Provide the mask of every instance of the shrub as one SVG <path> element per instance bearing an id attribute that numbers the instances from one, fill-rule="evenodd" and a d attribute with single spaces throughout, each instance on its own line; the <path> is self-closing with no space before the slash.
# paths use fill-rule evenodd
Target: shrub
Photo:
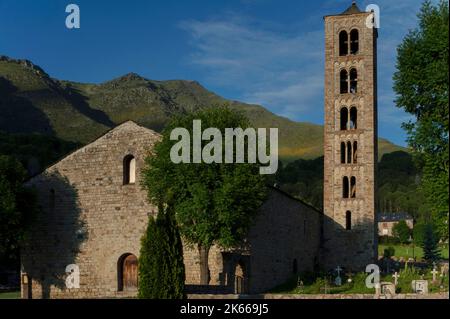
<path id="1" fill-rule="evenodd" d="M 411 235 L 411 230 L 408 226 L 406 222 L 407 221 L 402 220 L 393 226 L 393 233 L 394 237 L 398 239 L 399 242 L 403 244 L 407 244 Z"/>
<path id="2" fill-rule="evenodd" d="M 384 249 L 383 257 L 388 259 L 394 256 L 395 256 L 395 248 L 391 246 L 389 247 Z"/>

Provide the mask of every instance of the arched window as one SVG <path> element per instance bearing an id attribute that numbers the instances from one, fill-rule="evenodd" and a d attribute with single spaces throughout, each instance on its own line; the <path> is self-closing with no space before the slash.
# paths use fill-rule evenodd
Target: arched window
<path id="1" fill-rule="evenodd" d="M 357 109 L 356 107 L 352 107 L 350 110 L 350 129 L 357 129 Z"/>
<path id="2" fill-rule="evenodd" d="M 348 177 L 343 177 L 343 198 L 349 198 L 349 181 Z"/>
<path id="3" fill-rule="evenodd" d="M 351 163 L 352 157 L 352 145 L 350 141 L 348 142 L 347 143 L 347 164 L 351 164 L 352 162 Z"/>
<path id="4" fill-rule="evenodd" d="M 345 164 L 346 162 L 346 146 L 345 142 L 342 142 L 341 145 L 341 164 Z"/>
<path id="5" fill-rule="evenodd" d="M 348 33 L 345 31 L 341 31 L 339 34 L 339 54 L 340 56 L 344 56 L 348 55 Z"/>
<path id="6" fill-rule="evenodd" d="M 340 73 L 340 92 L 341 94 L 345 94 L 348 93 L 348 74 L 347 70 L 343 69 Z"/>
<path id="7" fill-rule="evenodd" d="M 356 164 L 358 160 L 357 146 L 357 142 L 356 140 L 353 144 L 353 163 Z"/>
<path id="8" fill-rule="evenodd" d="M 128 253 L 124 254 L 119 258 L 117 267 L 118 269 L 117 273 L 118 275 L 118 291 L 135 291 L 138 286 L 138 261 L 136 256 L 132 254 Z"/>
<path id="9" fill-rule="evenodd" d="M 346 230 L 351 230 L 352 226 L 352 220 L 351 213 L 352 212 L 348 211 L 346 213 Z"/>
<path id="10" fill-rule="evenodd" d="M 348 116 L 348 111 L 347 107 L 342 107 L 340 113 L 340 129 L 343 130 L 347 130 Z"/>
<path id="11" fill-rule="evenodd" d="M 358 53 L 359 49 L 359 35 L 358 30 L 355 29 L 350 32 L 350 53 L 353 54 L 353 55 Z"/>
<path id="12" fill-rule="evenodd" d="M 136 167 L 136 163 L 135 159 L 133 155 L 128 155 L 124 158 L 123 163 L 123 184 L 125 185 L 130 184 L 134 184 L 136 175 L 135 174 Z"/>
<path id="13" fill-rule="evenodd" d="M 352 178 L 351 176 L 350 189 L 351 198 L 355 198 L 356 196 L 356 179 L 354 176 Z"/>
<path id="14" fill-rule="evenodd" d="M 350 93 L 357 93 L 357 83 L 358 79 L 357 70 L 354 68 L 350 70 Z"/>

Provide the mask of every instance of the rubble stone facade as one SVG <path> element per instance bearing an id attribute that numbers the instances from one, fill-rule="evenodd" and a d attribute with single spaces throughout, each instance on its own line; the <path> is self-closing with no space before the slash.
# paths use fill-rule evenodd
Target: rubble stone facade
<path id="1" fill-rule="evenodd" d="M 137 276 L 133 264 L 139 257 L 140 243 L 149 219 L 157 215 L 157 208 L 148 202 L 146 191 L 142 188 L 139 171 L 145 166 L 145 158 L 150 155 L 154 144 L 160 139 L 160 135 L 129 121 L 117 127 L 90 144 L 74 152 L 29 181 L 28 186 L 36 189 L 42 211 L 35 221 L 26 245 L 22 251 L 22 298 L 110 298 L 136 296 L 136 287 L 126 287 L 129 278 L 124 277 L 125 267 L 130 267 L 128 276 Z M 268 198 L 261 208 L 251 229 L 244 249 L 224 250 L 215 246 L 211 248 L 209 261 L 211 285 L 229 292 L 258 293 L 283 283 L 297 271 L 312 270 L 318 257 L 320 242 L 320 212 L 274 188 L 270 188 Z M 184 244 L 184 258 L 186 269 L 186 285 L 198 285 L 200 276 L 199 257 L 197 249 Z M 80 274 L 79 288 L 68 288 L 66 281 L 70 274 L 66 272 L 66 266 L 76 264 Z M 130 167 L 134 169 L 135 173 L 129 171 Z"/>

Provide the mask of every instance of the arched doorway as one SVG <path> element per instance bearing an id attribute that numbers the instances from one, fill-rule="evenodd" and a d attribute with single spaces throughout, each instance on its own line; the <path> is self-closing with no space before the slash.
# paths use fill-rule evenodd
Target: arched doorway
<path id="1" fill-rule="evenodd" d="M 236 264 L 236 265 L 234 277 L 235 277 L 235 294 L 246 294 L 247 292 L 247 282 L 245 268 L 242 262 L 241 261 Z"/>
<path id="2" fill-rule="evenodd" d="M 130 291 L 137 290 L 138 286 L 138 261 L 136 256 L 132 254 L 124 254 L 119 258 L 118 265 L 118 291 Z"/>

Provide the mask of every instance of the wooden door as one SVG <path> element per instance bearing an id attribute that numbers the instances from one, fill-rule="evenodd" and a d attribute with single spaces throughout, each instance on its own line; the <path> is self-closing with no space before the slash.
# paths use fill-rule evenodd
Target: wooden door
<path id="1" fill-rule="evenodd" d="M 123 264 L 123 289 L 126 290 L 135 290 L 137 289 L 138 281 L 138 262 L 136 256 L 132 255 L 129 255 L 124 259 Z"/>

